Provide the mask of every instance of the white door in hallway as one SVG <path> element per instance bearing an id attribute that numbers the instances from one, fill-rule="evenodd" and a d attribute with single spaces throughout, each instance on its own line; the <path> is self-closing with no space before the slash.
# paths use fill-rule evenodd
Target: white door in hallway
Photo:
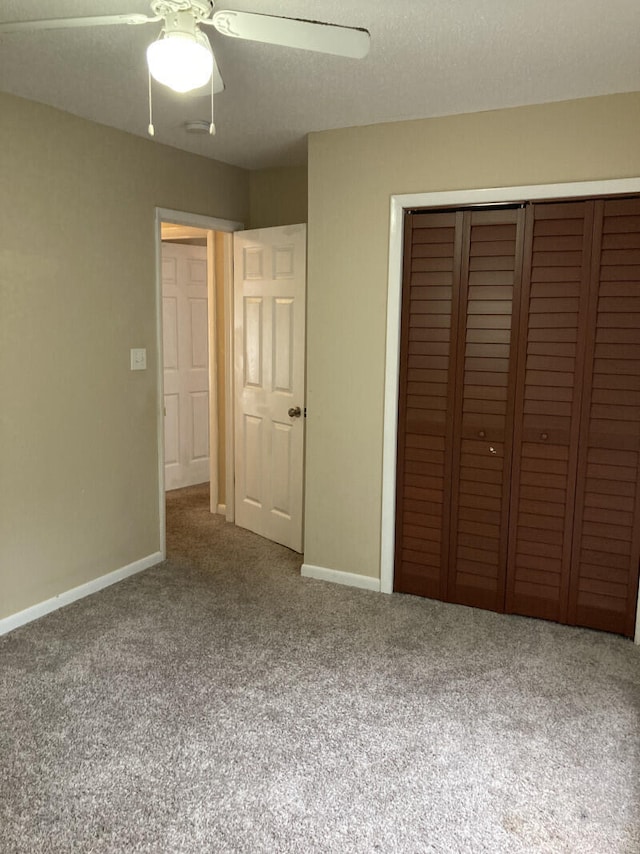
<path id="1" fill-rule="evenodd" d="M 206 247 L 185 245 L 162 242 L 162 253 L 164 389 L 165 489 L 169 490 L 209 481 L 209 403 L 207 253 Z"/>
<path id="2" fill-rule="evenodd" d="M 302 552 L 305 368 L 306 224 L 235 233 L 234 237 L 235 415 L 235 523 L 298 552 Z"/>

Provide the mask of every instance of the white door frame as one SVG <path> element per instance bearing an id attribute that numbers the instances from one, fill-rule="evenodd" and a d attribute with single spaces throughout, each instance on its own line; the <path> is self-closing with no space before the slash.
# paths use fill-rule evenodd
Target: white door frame
<path id="1" fill-rule="evenodd" d="M 392 195 L 390 202 L 390 223 L 387 314 L 383 433 L 383 458 L 380 559 L 380 591 L 392 594 L 393 588 L 395 540 L 396 459 L 399 376 L 403 258 L 403 223 L 405 210 L 415 208 L 436 208 L 524 202 L 537 199 L 555 199 L 640 193 L 640 177 L 607 180 L 480 189 Z M 635 640 L 640 645 L 640 599 L 639 595 Z"/>
<path id="2" fill-rule="evenodd" d="M 233 338 L 233 248 L 231 242 L 231 233 L 245 228 L 243 223 L 175 210 L 155 207 L 156 293 L 157 411 L 158 477 L 159 534 L 162 559 L 166 559 L 166 516 L 164 470 L 164 376 L 162 306 L 162 291 L 161 226 L 163 222 L 209 230 L 229 233 L 229 243 L 225 247 L 225 270 L 224 293 L 225 319 L 225 362 L 226 366 L 225 393 L 226 480 L 225 485 L 226 519 L 233 522 L 234 493 L 233 406 L 233 360 L 232 356 Z M 208 253 L 208 264 L 212 261 Z M 214 444 L 210 439 L 210 447 Z"/>

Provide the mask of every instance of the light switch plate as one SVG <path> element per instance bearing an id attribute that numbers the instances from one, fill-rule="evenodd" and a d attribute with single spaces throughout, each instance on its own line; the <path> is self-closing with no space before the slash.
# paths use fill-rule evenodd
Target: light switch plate
<path id="1" fill-rule="evenodd" d="M 132 371 L 141 370 L 146 370 L 147 365 L 146 360 L 146 348 L 132 348 L 130 351 L 130 368 Z"/>

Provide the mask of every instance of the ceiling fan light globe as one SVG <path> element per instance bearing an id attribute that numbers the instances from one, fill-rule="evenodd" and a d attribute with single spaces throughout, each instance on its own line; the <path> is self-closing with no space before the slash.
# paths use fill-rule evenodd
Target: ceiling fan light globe
<path id="1" fill-rule="evenodd" d="M 155 41 L 147 48 L 147 60 L 150 73 L 155 80 L 177 92 L 184 93 L 201 87 L 208 83 L 211 77 L 213 68 L 213 55 L 207 38 L 201 32 L 194 36 L 180 32 L 166 33 L 164 38 Z"/>

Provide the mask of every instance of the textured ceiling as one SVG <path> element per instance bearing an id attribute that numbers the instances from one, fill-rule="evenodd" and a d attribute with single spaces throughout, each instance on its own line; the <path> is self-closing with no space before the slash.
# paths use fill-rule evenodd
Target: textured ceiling
<path id="1" fill-rule="evenodd" d="M 219 7 L 319 20 L 369 29 L 373 42 L 367 59 L 352 60 L 226 38 L 207 27 L 226 88 L 216 99 L 216 137 L 194 136 L 184 130 L 184 121 L 209 117 L 208 93 L 177 95 L 155 86 L 154 113 L 157 141 L 250 169 L 305 163 L 308 131 L 459 113 L 629 91 L 640 90 L 640 0 L 398 0 L 221 0 Z M 0 89 L 51 105 L 98 122 L 146 137 L 148 118 L 145 48 L 159 32 L 159 24 L 26 33 L 0 36 Z M 4 0 L 0 5 L 0 21 L 131 12 L 150 13 L 146 0 Z"/>

